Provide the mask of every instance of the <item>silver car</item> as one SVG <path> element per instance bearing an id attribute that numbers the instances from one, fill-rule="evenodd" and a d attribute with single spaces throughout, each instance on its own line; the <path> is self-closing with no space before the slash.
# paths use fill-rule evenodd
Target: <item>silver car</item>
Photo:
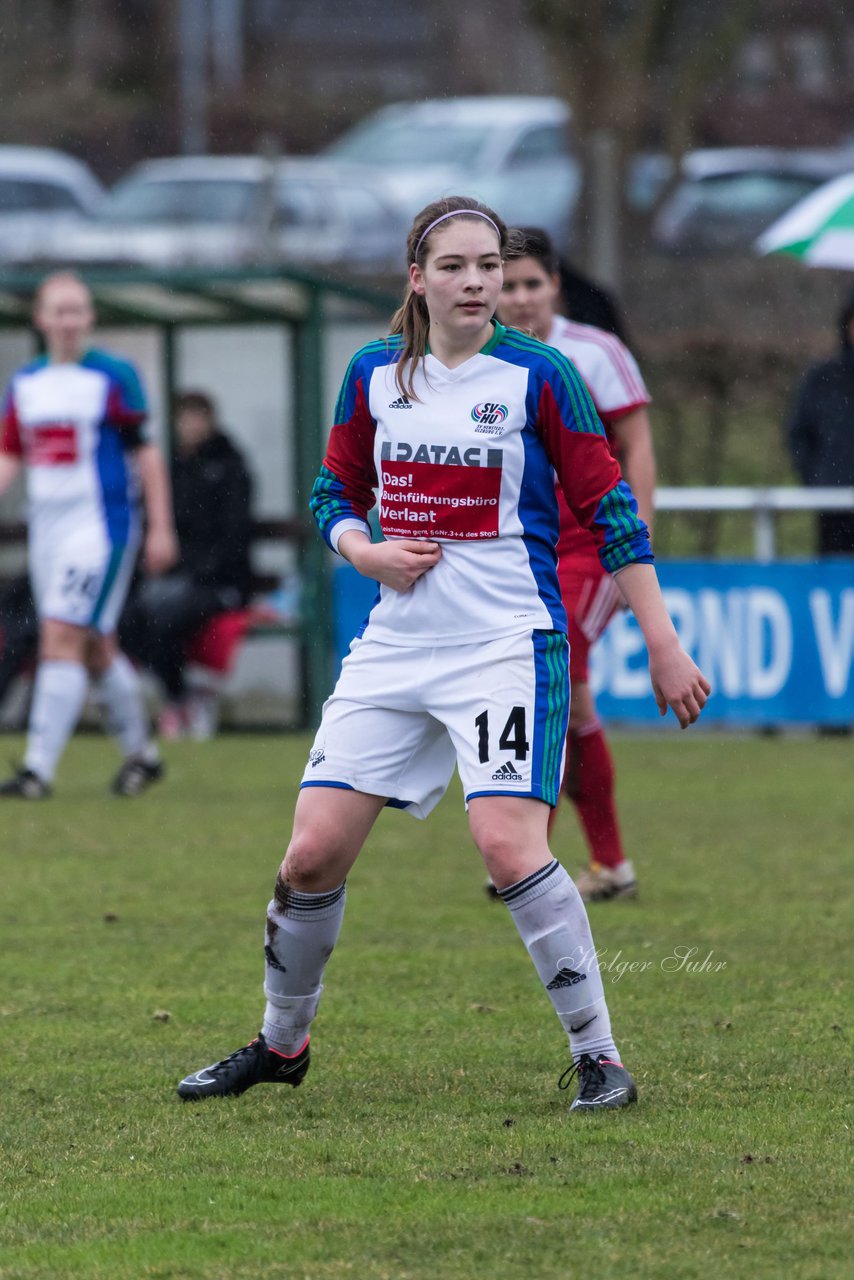
<path id="1" fill-rule="evenodd" d="M 15 146 L 0 146 L 0 263 L 13 264 L 29 261 L 40 254 L 46 238 L 58 243 L 69 233 L 93 216 L 103 196 L 103 188 L 85 164 L 62 152 L 46 148 Z"/>
<path id="2" fill-rule="evenodd" d="M 580 188 L 580 169 L 571 149 L 569 106 L 559 98 L 522 95 L 437 99 L 388 105 L 360 122 L 324 150 L 323 155 L 332 161 L 368 164 L 382 172 L 407 219 L 429 202 L 445 194 L 473 195 L 495 208 L 510 225 L 539 225 L 547 230 L 561 249 L 568 248 L 572 240 L 573 216 Z"/>
<path id="3" fill-rule="evenodd" d="M 381 271 L 402 269 L 404 229 L 396 207 L 383 195 L 380 179 L 356 166 L 330 166 L 312 158 L 273 160 L 258 156 L 170 157 L 138 165 L 108 193 L 93 224 L 50 244 L 49 253 L 65 261 L 91 265 L 128 264 L 164 268 L 183 266 L 236 266 L 280 262 L 363 271 Z"/>

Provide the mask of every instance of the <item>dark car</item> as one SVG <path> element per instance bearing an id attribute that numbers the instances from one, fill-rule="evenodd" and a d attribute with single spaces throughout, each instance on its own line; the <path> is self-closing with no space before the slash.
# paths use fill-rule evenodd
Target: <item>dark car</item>
<path id="1" fill-rule="evenodd" d="M 694 151 L 683 158 L 681 181 L 657 211 L 652 224 L 652 239 L 658 250 L 695 256 L 753 251 L 754 242 L 763 230 L 794 204 L 834 176 L 854 168 L 854 149 L 814 150 L 790 150 L 771 148 L 739 148 Z"/>

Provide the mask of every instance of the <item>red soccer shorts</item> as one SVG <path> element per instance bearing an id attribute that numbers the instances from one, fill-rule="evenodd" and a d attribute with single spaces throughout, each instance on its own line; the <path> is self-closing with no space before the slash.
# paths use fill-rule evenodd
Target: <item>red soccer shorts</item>
<path id="1" fill-rule="evenodd" d="M 592 645 L 603 632 L 623 599 L 613 577 L 591 560 L 572 562 L 565 560 L 559 564 L 559 578 L 563 602 L 567 612 L 570 649 L 570 681 L 589 681 L 589 656 Z"/>

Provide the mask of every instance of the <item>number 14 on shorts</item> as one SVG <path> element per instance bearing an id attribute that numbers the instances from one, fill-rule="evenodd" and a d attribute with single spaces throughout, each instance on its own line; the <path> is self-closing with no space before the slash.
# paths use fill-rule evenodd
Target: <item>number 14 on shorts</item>
<path id="1" fill-rule="evenodd" d="M 526 761 L 530 748 L 526 732 L 526 710 L 524 706 L 514 706 L 501 729 L 497 740 L 499 753 L 512 753 L 517 761 Z M 479 763 L 484 764 L 490 760 L 490 733 L 495 727 L 491 725 L 489 711 L 485 709 L 475 717 Z M 495 720 L 498 724 L 502 723 L 499 715 Z"/>

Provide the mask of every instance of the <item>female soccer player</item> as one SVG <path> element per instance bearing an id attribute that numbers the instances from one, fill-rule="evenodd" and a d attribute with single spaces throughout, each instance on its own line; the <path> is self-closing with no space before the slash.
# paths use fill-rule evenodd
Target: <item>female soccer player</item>
<path id="1" fill-rule="evenodd" d="M 558 571 L 563 602 L 567 613 L 570 650 L 570 707 L 564 792 L 574 803 L 589 847 L 591 863 L 576 879 L 576 886 L 586 902 L 632 896 L 638 891 L 634 866 L 624 855 L 615 802 L 614 767 L 589 684 L 589 654 L 593 643 L 602 634 L 620 603 L 619 589 L 599 558 L 595 537 L 576 519 L 559 490 L 560 532 L 558 543 Z M 537 228 L 511 230 L 505 255 L 504 282 L 498 313 L 502 322 L 530 332 L 571 359 L 584 379 L 623 473 L 638 503 L 639 513 L 651 530 L 655 476 L 655 462 L 647 409 L 650 398 L 634 358 L 618 338 L 595 327 L 574 322 L 554 313 L 560 290 L 559 264 L 548 236 Z"/>
<path id="2" fill-rule="evenodd" d="M 616 1050 L 585 908 L 570 878 L 548 850 L 546 822 L 559 792 L 568 700 L 565 614 L 560 599 L 554 551 L 558 525 L 553 469 L 581 523 L 595 531 L 604 561 L 619 577 L 648 643 L 652 681 L 663 715 L 670 704 L 683 728 L 697 719 L 710 688 L 703 675 L 681 649 L 658 588 L 647 535 L 580 378 L 564 356 L 493 321 L 501 289 L 506 229 L 495 212 L 463 196 L 430 204 L 416 218 L 408 239 L 409 284 L 390 337 L 369 344 L 354 355 L 342 388 L 328 450 L 311 498 L 312 511 L 329 545 L 382 587 L 327 703 L 305 770 L 291 840 L 267 911 L 265 1011 L 261 1034 L 246 1047 L 182 1080 L 178 1090 L 183 1099 L 239 1094 L 258 1082 L 301 1083 L 309 1066 L 309 1034 L 322 989 L 322 973 L 340 932 L 347 874 L 386 803 L 425 817 L 445 792 L 456 764 L 463 782 L 472 836 L 527 948 L 570 1042 L 579 1089 L 573 1110 L 598 1110 L 632 1103 L 637 1091 Z M 377 487 L 383 542 L 372 543 L 366 517 Z"/>
<path id="3" fill-rule="evenodd" d="M 178 552 L 172 517 L 168 475 L 158 447 L 147 438 L 145 397 L 137 372 L 127 361 L 90 346 L 95 314 L 89 289 L 75 274 L 63 271 L 47 276 L 35 297 L 34 322 L 45 340 L 46 354 L 15 373 L 7 393 L 0 428 L 0 494 L 22 469 L 26 469 L 29 513 L 29 569 L 39 621 L 39 655 L 23 766 L 0 784 L 0 799 L 42 800 L 50 796 L 56 767 L 81 715 L 91 680 L 125 759 L 111 785 L 115 795 L 136 796 L 163 776 L 163 764 L 151 735 L 136 671 L 118 646 L 116 629 L 141 541 L 146 571 L 157 576 L 173 565 Z"/>

